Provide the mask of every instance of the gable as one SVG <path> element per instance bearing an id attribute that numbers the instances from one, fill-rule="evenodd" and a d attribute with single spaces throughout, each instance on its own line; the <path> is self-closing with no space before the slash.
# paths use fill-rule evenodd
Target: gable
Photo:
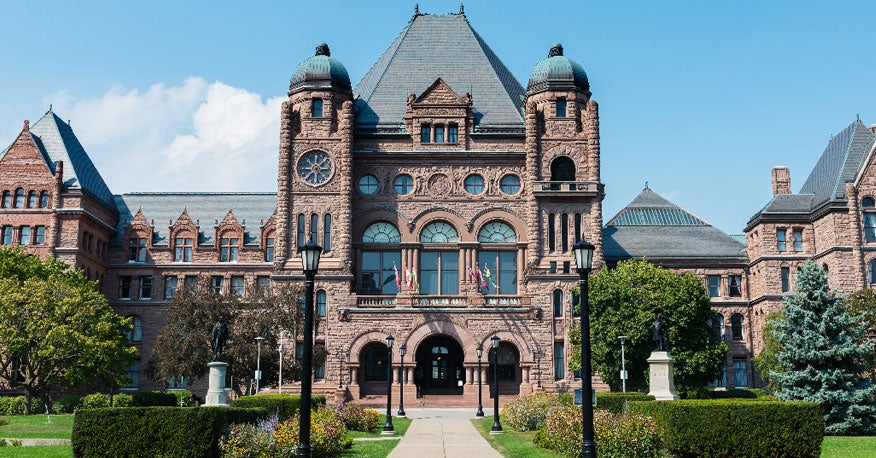
<path id="1" fill-rule="evenodd" d="M 20 170 L 24 169 L 31 173 L 38 172 L 43 172 L 48 177 L 53 177 L 52 172 L 47 163 L 45 156 L 44 157 L 30 132 L 29 121 L 25 120 L 23 129 L 19 135 L 11 145 L 0 156 L 0 165 L 4 168 L 15 168 Z"/>
<path id="2" fill-rule="evenodd" d="M 417 98 L 413 102 L 413 106 L 422 105 L 466 105 L 467 103 L 445 82 L 439 77 L 432 85 Z"/>

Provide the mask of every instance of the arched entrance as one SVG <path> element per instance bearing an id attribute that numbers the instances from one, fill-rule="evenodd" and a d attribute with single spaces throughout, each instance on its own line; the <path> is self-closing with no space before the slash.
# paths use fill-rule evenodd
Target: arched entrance
<path id="1" fill-rule="evenodd" d="M 372 342 L 363 348 L 359 357 L 360 363 L 359 377 L 360 395 L 386 395 L 387 367 L 388 357 L 386 345 L 378 342 Z"/>
<path id="2" fill-rule="evenodd" d="M 492 383 L 494 367 L 498 376 L 500 395 L 519 394 L 522 375 L 519 362 L 520 360 L 519 352 L 516 347 L 508 342 L 502 341 L 498 349 L 498 362 L 495 358 L 494 351 L 491 347 L 488 357 L 488 367 L 487 371 L 488 383 Z M 492 398 L 492 390 L 490 396 Z"/>
<path id="3" fill-rule="evenodd" d="M 418 346 L 416 356 L 415 382 L 420 389 L 420 394 L 425 395 L 429 394 L 458 395 L 463 393 L 463 388 L 459 382 L 464 381 L 463 356 L 462 346 L 453 338 L 443 335 L 438 335 L 425 340 Z"/>

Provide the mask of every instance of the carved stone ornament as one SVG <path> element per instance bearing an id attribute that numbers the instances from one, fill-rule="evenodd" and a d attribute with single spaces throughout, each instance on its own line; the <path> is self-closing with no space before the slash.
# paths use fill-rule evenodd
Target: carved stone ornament
<path id="1" fill-rule="evenodd" d="M 439 173 L 432 175 L 429 179 L 429 184 L 428 186 L 430 190 L 434 195 L 442 197 L 446 196 L 450 194 L 452 189 L 452 183 L 450 179 L 444 174 Z"/>

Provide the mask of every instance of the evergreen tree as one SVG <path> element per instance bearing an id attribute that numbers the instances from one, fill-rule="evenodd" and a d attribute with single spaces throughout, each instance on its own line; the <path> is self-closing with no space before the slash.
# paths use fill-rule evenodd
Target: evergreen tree
<path id="1" fill-rule="evenodd" d="M 862 323 L 859 316 L 852 315 L 835 292 L 829 289 L 827 273 L 810 260 L 803 266 L 796 279 L 797 292 L 784 298 L 784 320 L 774 321 L 774 334 L 783 345 L 776 357 L 784 371 L 770 373 L 780 387 L 778 397 L 783 400 L 799 400 L 819 403 L 823 410 L 827 434 L 838 435 L 866 434 L 871 432 L 876 421 L 876 408 L 872 403 L 874 388 L 862 374 L 865 369 L 864 361 L 871 351 L 872 343 L 864 343 L 866 327 Z"/>

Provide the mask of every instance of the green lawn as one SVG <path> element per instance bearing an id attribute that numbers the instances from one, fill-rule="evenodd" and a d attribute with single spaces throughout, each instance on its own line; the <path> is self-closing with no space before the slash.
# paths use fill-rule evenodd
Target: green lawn
<path id="1" fill-rule="evenodd" d="M 853 436 L 849 437 L 839 436 L 825 436 L 822 446 L 822 458 L 871 458 L 876 456 L 876 436 Z"/>
<path id="2" fill-rule="evenodd" d="M 18 415 L 14 416 L 0 416 L 0 418 L 10 420 L 12 424 L 0 426 L 0 437 L 7 438 L 32 438 L 55 439 L 70 439 L 74 417 L 74 415 L 51 415 L 51 422 L 47 422 L 47 417 L 44 415 Z"/>
<path id="3" fill-rule="evenodd" d="M 13 447 L 0 447 L 0 457 L 27 458 L 72 458 L 72 446 L 45 446 Z"/>
<path id="4" fill-rule="evenodd" d="M 505 457 L 524 458 L 553 458 L 562 457 L 562 455 L 555 452 L 538 447 L 532 441 L 535 432 L 520 432 L 507 428 L 503 427 L 504 433 L 495 435 L 489 433 L 493 424 L 493 418 L 490 416 L 482 419 L 477 419 L 471 420 L 475 427 L 490 444 L 496 450 Z"/>
<path id="5" fill-rule="evenodd" d="M 382 429 L 385 422 L 385 415 L 381 414 L 379 426 L 376 432 L 348 431 L 348 436 L 355 438 L 367 438 L 382 437 Z M 411 423 L 411 419 L 393 416 L 392 420 L 394 428 L 396 432 L 395 437 L 400 437 L 404 435 Z M 387 437 L 392 437 L 394 436 L 384 436 Z"/>

